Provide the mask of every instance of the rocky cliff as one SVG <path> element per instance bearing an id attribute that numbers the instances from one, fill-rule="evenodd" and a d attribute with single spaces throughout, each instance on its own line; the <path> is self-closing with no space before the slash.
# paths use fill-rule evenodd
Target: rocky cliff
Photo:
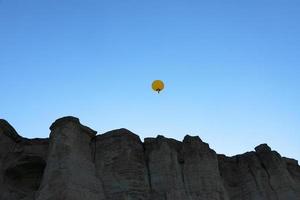
<path id="1" fill-rule="evenodd" d="M 265 144 L 257 146 L 254 151 L 231 157 L 219 155 L 198 137 L 186 136 L 182 142 L 160 136 L 156 138 L 146 138 L 144 144 L 137 135 L 125 129 L 114 130 L 97 136 L 95 131 L 81 124 L 77 118 L 71 117 L 64 117 L 54 122 L 50 128 L 51 132 L 49 139 L 27 139 L 19 136 L 12 126 L 4 120 L 0 120 L 0 200 L 153 200 L 300 200 L 300 168 L 296 160 L 282 157 Z"/>

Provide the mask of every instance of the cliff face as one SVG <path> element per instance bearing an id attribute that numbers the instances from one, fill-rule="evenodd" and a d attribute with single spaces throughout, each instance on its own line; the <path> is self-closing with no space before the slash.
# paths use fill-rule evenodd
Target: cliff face
<path id="1" fill-rule="evenodd" d="M 23 138 L 4 120 L 0 120 L 0 200 L 137 200 L 300 200 L 300 168 L 296 160 L 281 157 L 277 152 L 273 151 L 265 144 L 256 147 L 255 151 L 232 157 L 227 157 L 223 155 L 219 155 L 198 137 L 186 136 L 182 142 L 160 136 L 156 138 L 148 138 L 142 143 L 139 137 L 126 129 L 115 130 L 101 135 L 96 135 L 96 132 L 80 124 L 79 119 L 72 117 L 65 117 L 58 120 L 51 125 L 50 139 L 29 139 Z"/>

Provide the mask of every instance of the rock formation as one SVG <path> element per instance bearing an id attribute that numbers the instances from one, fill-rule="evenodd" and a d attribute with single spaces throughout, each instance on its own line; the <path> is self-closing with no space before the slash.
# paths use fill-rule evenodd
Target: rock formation
<path id="1" fill-rule="evenodd" d="M 146 138 L 143 143 L 137 135 L 125 129 L 120 129 L 97 135 L 95 131 L 81 124 L 77 118 L 71 117 L 65 117 L 55 121 L 50 128 L 50 139 L 27 139 L 19 136 L 12 126 L 5 120 L 0 120 L 0 200 L 300 200 L 300 167 L 296 160 L 282 157 L 265 144 L 259 145 L 254 151 L 231 157 L 219 155 L 198 137 L 186 136 L 182 142 L 160 136 L 153 138 Z"/>

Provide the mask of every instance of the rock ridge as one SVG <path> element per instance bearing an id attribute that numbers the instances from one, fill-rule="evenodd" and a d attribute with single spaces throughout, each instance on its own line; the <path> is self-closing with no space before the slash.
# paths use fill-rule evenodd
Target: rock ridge
<path id="1" fill-rule="evenodd" d="M 159 135 L 155 138 L 151 137 L 140 140 L 139 136 L 124 128 L 114 130 L 101 134 L 88 127 L 81 124 L 79 118 L 68 116 L 56 120 L 50 127 L 51 132 L 49 138 L 41 139 L 29 139 L 21 137 L 16 131 L 6 120 L 0 119 L 0 200 L 105 200 L 245 200 L 300 200 L 300 167 L 297 160 L 283 157 L 266 144 L 258 145 L 255 150 L 238 155 L 229 157 L 225 155 L 218 154 L 197 136 L 186 135 L 182 142 Z"/>

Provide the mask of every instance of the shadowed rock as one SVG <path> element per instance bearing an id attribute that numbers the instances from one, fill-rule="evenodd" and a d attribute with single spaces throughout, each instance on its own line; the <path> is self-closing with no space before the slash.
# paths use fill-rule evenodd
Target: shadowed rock
<path id="1" fill-rule="evenodd" d="M 48 150 L 48 139 L 27 139 L 19 136 L 15 130 L 8 122 L 4 120 L 0 120 L 0 200 L 7 200 L 33 199 L 38 189 L 42 179 L 46 163 L 46 159 Z"/>
<path id="2" fill-rule="evenodd" d="M 108 200 L 126 200 L 133 199 L 144 200 L 148 199 L 149 191 L 150 189 L 148 179 L 147 169 L 144 154 L 143 145 L 138 136 L 125 129 L 118 129 L 98 136 L 95 140 L 95 161 L 98 177 L 103 180 L 105 193 Z"/>
<path id="3" fill-rule="evenodd" d="M 36 198 L 38 200 L 57 200 L 62 199 L 83 200 L 81 199 L 98 200 L 105 199 L 101 181 L 96 176 L 96 172 L 92 157 L 90 143 L 92 138 L 95 136 L 96 132 L 80 124 L 78 118 L 66 117 L 55 121 L 50 128 L 51 129 L 49 151 L 47 160 L 47 164 L 41 186 Z"/>
<path id="4" fill-rule="evenodd" d="M 198 137 L 186 136 L 182 142 L 160 136 L 153 138 L 146 138 L 143 144 L 138 136 L 126 129 L 115 130 L 96 136 L 96 132 L 80 123 L 76 117 L 65 117 L 55 121 L 50 127 L 51 131 L 49 139 L 28 139 L 21 137 L 7 121 L 0 119 L 0 200 L 99 200 L 103 199 L 110 200 L 300 200 L 300 168 L 297 160 L 283 157 L 266 144 L 258 145 L 254 151 L 231 157 L 219 155 Z"/>

